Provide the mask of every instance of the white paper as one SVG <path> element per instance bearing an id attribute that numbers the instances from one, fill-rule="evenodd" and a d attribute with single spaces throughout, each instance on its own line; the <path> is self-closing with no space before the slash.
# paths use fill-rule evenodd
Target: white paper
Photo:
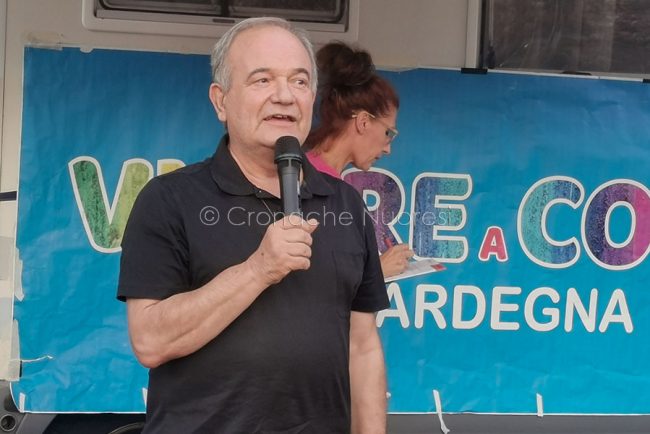
<path id="1" fill-rule="evenodd" d="M 446 268 L 443 265 L 432 259 L 424 259 L 418 260 L 410 261 L 405 271 L 397 275 L 391 276 L 384 279 L 386 283 L 402 279 L 435 272 L 442 271 Z"/>

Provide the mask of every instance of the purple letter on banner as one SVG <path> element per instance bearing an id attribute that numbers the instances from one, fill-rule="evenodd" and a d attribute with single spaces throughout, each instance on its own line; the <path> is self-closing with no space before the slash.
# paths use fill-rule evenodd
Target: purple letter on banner
<path id="1" fill-rule="evenodd" d="M 582 232 L 583 242 L 588 253 L 597 264 L 608 269 L 628 269 L 634 267 L 644 259 L 650 249 L 650 191 L 644 186 L 636 181 L 619 179 L 604 184 L 591 195 L 586 204 L 583 216 Z M 630 211 L 632 219 L 628 238 L 621 243 L 615 243 L 610 236 L 610 217 L 613 210 L 622 205 Z"/>
<path id="2" fill-rule="evenodd" d="M 355 170 L 344 173 L 344 180 L 353 186 L 362 196 L 367 205 L 371 217 L 375 225 L 375 231 L 378 242 L 378 249 L 383 253 L 388 247 L 402 242 L 393 228 L 403 211 L 404 205 L 404 189 L 397 176 L 386 170 L 374 168 L 369 171 L 365 172 Z"/>

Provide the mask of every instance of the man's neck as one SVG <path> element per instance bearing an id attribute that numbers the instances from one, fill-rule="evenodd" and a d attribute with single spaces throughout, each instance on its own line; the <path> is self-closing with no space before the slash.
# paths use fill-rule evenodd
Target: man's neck
<path id="1" fill-rule="evenodd" d="M 231 143 L 229 149 L 233 158 L 246 178 L 255 186 L 272 194 L 279 198 L 280 193 L 277 169 L 273 159 L 273 150 L 266 148 L 257 148 L 256 150 L 246 149 Z"/>

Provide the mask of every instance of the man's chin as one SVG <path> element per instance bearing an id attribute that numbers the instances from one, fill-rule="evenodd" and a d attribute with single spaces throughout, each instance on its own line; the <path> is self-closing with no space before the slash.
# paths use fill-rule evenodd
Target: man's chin
<path id="1" fill-rule="evenodd" d="M 274 147 L 276 142 L 280 137 L 289 136 L 296 137 L 301 145 L 303 144 L 306 138 L 306 134 L 301 133 L 294 130 L 289 130 L 285 131 L 281 131 L 274 134 L 268 136 L 268 140 L 265 140 L 265 142 Z"/>

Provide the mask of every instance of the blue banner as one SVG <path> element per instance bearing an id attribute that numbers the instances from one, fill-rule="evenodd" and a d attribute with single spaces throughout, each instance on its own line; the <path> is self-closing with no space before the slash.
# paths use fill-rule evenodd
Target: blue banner
<path id="1" fill-rule="evenodd" d="M 435 392 L 444 412 L 517 413 L 551 413 L 596 414 L 650 414 L 650 292 L 645 287 L 650 275 L 646 259 L 650 246 L 650 194 L 646 167 L 650 162 L 650 87 L 638 82 L 509 74 L 466 75 L 455 71 L 415 70 L 401 73 L 383 73 L 396 87 L 402 100 L 397 123 L 400 131 L 390 153 L 370 172 L 347 171 L 344 178 L 362 193 L 375 219 L 380 249 L 398 242 L 410 243 L 418 259 L 433 258 L 445 265 L 446 270 L 387 283 L 392 306 L 377 317 L 386 353 L 391 412 L 436 412 Z M 27 411 L 143 412 L 148 378 L 130 351 L 124 305 L 115 300 L 120 241 L 132 203 L 143 185 L 152 177 L 210 156 L 222 132 L 208 99 L 209 59 L 205 56 L 101 50 L 84 53 L 76 49 L 46 50 L 27 48 L 25 55 L 24 105 L 19 196 L 18 237 L 24 298 L 16 303 L 23 371 L 11 390 Z"/>

